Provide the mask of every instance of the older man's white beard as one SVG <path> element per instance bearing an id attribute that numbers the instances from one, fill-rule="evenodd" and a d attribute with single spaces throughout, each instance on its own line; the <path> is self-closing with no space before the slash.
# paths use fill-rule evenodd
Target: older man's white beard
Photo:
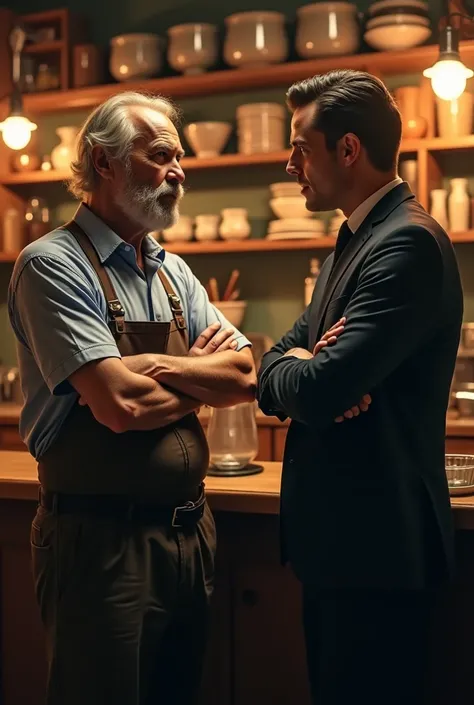
<path id="1" fill-rule="evenodd" d="M 135 185 L 129 181 L 122 192 L 116 195 L 115 202 L 129 219 L 149 231 L 168 229 L 177 222 L 179 215 L 179 202 L 183 194 L 183 187 L 179 184 L 174 185 L 164 182 L 157 188 L 149 186 Z M 175 196 L 177 200 L 171 199 L 167 202 L 164 197 Z"/>

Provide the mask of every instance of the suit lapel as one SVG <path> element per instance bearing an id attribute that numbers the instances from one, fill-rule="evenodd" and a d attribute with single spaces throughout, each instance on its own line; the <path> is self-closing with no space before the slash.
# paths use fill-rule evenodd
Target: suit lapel
<path id="1" fill-rule="evenodd" d="M 328 279 L 326 285 L 319 309 L 316 329 L 317 335 L 316 335 L 318 341 L 324 332 L 322 330 L 327 308 L 334 292 L 340 280 L 372 233 L 372 228 L 371 223 L 364 223 L 353 236 L 341 254 Z"/>
<path id="2" fill-rule="evenodd" d="M 324 262 L 321 268 L 311 302 L 309 316 L 309 329 L 308 333 L 309 345 L 309 349 L 312 350 L 316 341 L 317 332 L 320 318 L 319 313 L 331 270 L 334 257 L 334 253 L 331 253 Z"/>
<path id="3" fill-rule="evenodd" d="M 314 344 L 325 331 L 322 330 L 327 309 L 336 288 L 342 277 L 365 244 L 371 237 L 374 226 L 388 218 L 393 211 L 406 200 L 415 198 L 406 182 L 402 182 L 383 197 L 375 206 L 365 219 L 343 251 L 333 270 L 329 276 L 329 267 L 327 277 L 314 322 Z M 333 257 L 330 259 L 332 265 Z"/>

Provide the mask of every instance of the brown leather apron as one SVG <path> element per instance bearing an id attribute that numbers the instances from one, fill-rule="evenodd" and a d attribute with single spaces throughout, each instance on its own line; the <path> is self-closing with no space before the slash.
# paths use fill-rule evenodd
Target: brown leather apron
<path id="1" fill-rule="evenodd" d="M 81 406 L 77 403 L 63 422 L 57 438 L 38 462 L 39 479 L 44 490 L 60 493 L 122 495 L 138 500 L 159 503 L 163 505 L 196 499 L 209 465 L 209 451 L 205 435 L 195 413 L 189 414 L 176 423 L 151 431 L 130 431 L 118 434 L 96 421 L 88 407 Z M 154 353 L 181 356 L 188 354 L 189 340 L 180 300 L 162 271 L 157 272 L 167 294 L 172 314 L 172 322 L 125 321 L 125 312 L 108 275 L 88 237 L 74 220 L 65 226 L 74 236 L 85 253 L 97 274 L 104 292 L 111 321 L 109 325 L 120 352 L 124 356 L 146 353 Z"/>

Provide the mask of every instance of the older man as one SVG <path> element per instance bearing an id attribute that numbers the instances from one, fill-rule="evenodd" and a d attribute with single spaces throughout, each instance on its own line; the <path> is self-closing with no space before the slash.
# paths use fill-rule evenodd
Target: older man
<path id="1" fill-rule="evenodd" d="M 25 402 L 20 424 L 21 434 L 38 463 L 42 497 L 31 530 L 32 556 L 37 595 L 49 641 L 48 705 L 188 705 L 197 701 L 213 574 L 215 539 L 213 519 L 205 501 L 203 481 L 208 463 L 208 447 L 195 413 L 201 405 L 224 406 L 254 399 L 255 373 L 248 341 L 210 304 L 203 288 L 180 257 L 165 252 L 147 232 L 169 228 L 177 219 L 184 175 L 179 162 L 183 152 L 176 127 L 177 112 L 167 100 L 124 92 L 108 100 L 91 114 L 79 135 L 77 160 L 72 165 L 71 191 L 83 201 L 72 221 L 25 248 L 16 264 L 9 291 L 9 315 L 16 335 Z"/>

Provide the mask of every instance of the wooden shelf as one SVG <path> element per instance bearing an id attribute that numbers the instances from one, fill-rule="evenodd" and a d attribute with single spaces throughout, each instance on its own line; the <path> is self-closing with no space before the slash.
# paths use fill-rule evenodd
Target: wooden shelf
<path id="1" fill-rule="evenodd" d="M 181 161 L 184 171 L 219 169 L 238 167 L 259 166 L 282 164 L 286 163 L 291 153 L 287 150 L 277 152 L 248 155 L 242 154 L 225 154 L 209 159 L 200 159 L 196 157 L 186 157 Z M 438 137 L 426 139 L 404 140 L 401 145 L 400 154 L 416 152 L 423 150 L 431 152 L 465 150 L 474 149 L 474 134 L 465 137 L 445 138 Z M 67 171 L 58 171 L 53 169 L 49 171 L 17 172 L 0 173 L 0 185 L 24 185 L 40 183 L 59 182 L 67 180 L 71 174 Z"/>
<path id="2" fill-rule="evenodd" d="M 68 179 L 70 175 L 69 171 L 52 170 L 48 171 L 44 171 L 40 170 L 36 171 L 14 172 L 0 174 L 0 185 L 23 185 L 63 181 Z"/>
<path id="3" fill-rule="evenodd" d="M 24 46 L 23 52 L 26 54 L 49 54 L 61 51 L 65 46 L 64 40 L 52 40 L 47 42 L 41 42 L 29 44 Z"/>
<path id="4" fill-rule="evenodd" d="M 469 230 L 464 232 L 459 232 L 450 234 L 450 239 L 454 244 L 459 243 L 474 243 L 474 230 Z"/>
<path id="5" fill-rule="evenodd" d="M 166 250 L 180 255 L 236 253 L 255 252 L 288 251 L 319 249 L 332 249 L 335 244 L 335 237 L 324 236 L 316 239 L 288 240 L 281 240 L 251 239 L 240 241 L 222 241 L 196 242 L 172 243 L 161 243 Z"/>
<path id="6" fill-rule="evenodd" d="M 167 251 L 181 255 L 193 255 L 256 252 L 296 251 L 318 249 L 332 249 L 335 244 L 335 237 L 325 236 L 317 239 L 287 240 L 279 240 L 273 241 L 262 238 L 249 239 L 242 241 L 222 241 L 222 240 L 206 242 L 161 243 Z M 13 253 L 0 253 L 0 262 L 14 262 L 19 254 Z"/>
<path id="7" fill-rule="evenodd" d="M 429 152 L 465 150 L 474 148 L 474 134 L 465 136 L 448 138 L 439 137 L 405 140 L 402 141 L 400 153 L 416 152 L 420 150 L 425 150 Z"/>
<path id="8" fill-rule="evenodd" d="M 214 169 L 223 168 L 268 165 L 286 163 L 290 154 L 289 150 L 280 152 L 256 154 L 251 155 L 239 154 L 226 154 L 210 159 L 199 159 L 195 157 L 186 157 L 181 161 L 184 171 Z M 58 171 L 53 169 L 49 171 L 15 172 L 0 174 L 0 185 L 24 185 L 36 183 L 58 182 L 67 180 L 70 175 L 69 171 Z"/>
<path id="9" fill-rule="evenodd" d="M 433 44 L 406 51 L 378 52 L 279 64 L 258 69 L 232 69 L 210 72 L 195 76 L 175 76 L 123 83 L 117 83 L 63 91 L 54 91 L 42 94 L 24 95 L 24 106 L 26 111 L 33 114 L 78 109 L 89 109 L 96 106 L 114 94 L 127 90 L 145 90 L 151 93 L 158 93 L 175 98 L 180 98 L 232 93 L 284 85 L 288 86 L 293 82 L 315 74 L 339 68 L 369 70 L 385 76 L 407 73 L 417 73 L 433 64 L 438 56 L 438 44 Z M 461 42 L 461 58 L 469 66 L 474 64 L 474 41 Z M 2 108 L 8 108 L 5 101 Z"/>
<path id="10" fill-rule="evenodd" d="M 161 243 L 167 251 L 180 255 L 204 255 L 232 253 L 273 252 L 333 249 L 337 238 L 330 236 L 324 236 L 316 239 L 288 240 L 268 240 L 264 238 L 258 238 L 239 241 L 225 241 L 221 240 L 205 242 Z M 474 243 L 474 230 L 451 235 L 452 243 Z M 14 262 L 19 254 L 13 253 L 0 253 L 0 262 Z"/>

